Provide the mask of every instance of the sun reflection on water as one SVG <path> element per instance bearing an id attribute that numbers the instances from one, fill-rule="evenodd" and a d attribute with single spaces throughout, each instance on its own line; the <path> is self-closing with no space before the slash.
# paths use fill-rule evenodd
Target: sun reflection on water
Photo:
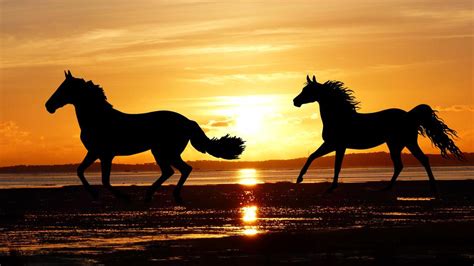
<path id="1" fill-rule="evenodd" d="M 260 232 L 254 227 L 248 227 L 250 228 L 245 228 L 242 233 L 247 236 L 253 236 L 258 234 Z"/>
<path id="2" fill-rule="evenodd" d="M 238 175 L 239 180 L 239 184 L 249 186 L 253 186 L 259 183 L 263 183 L 259 180 L 258 179 L 258 174 L 256 169 L 249 168 L 247 169 L 240 169 L 238 173 L 239 173 L 239 177 Z"/>
<path id="3" fill-rule="evenodd" d="M 400 201 L 428 201 L 435 200 L 435 198 L 431 197 L 397 197 L 397 200 Z"/>
<path id="4" fill-rule="evenodd" d="M 257 206 L 247 206 L 242 208 L 242 220 L 246 223 L 252 223 L 256 221 L 257 219 Z"/>
<path id="5" fill-rule="evenodd" d="M 241 208 L 241 212 L 242 216 L 241 218 L 244 224 L 242 234 L 246 236 L 252 236 L 256 235 L 260 233 L 256 226 L 254 225 L 258 219 L 257 210 L 258 212 L 258 207 L 254 205 L 250 205 L 252 206 L 246 206 Z"/>

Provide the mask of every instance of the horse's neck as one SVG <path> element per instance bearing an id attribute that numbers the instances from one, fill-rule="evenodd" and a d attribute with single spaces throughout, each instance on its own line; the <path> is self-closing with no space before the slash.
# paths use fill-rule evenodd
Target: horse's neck
<path id="1" fill-rule="evenodd" d="M 85 104 L 75 104 L 76 116 L 81 130 L 85 130 L 98 127 L 102 125 L 109 120 L 111 115 L 115 110 L 109 107 L 105 106 L 100 106 L 102 105 L 97 106 Z"/>

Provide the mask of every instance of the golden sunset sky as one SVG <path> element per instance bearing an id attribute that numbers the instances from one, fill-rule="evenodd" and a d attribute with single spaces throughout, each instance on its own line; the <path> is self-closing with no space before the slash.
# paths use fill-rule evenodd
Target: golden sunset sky
<path id="1" fill-rule="evenodd" d="M 79 139 L 79 129 L 72 106 L 67 106 L 50 115 L 43 105 L 64 79 L 63 70 L 70 69 L 74 75 L 101 85 L 115 108 L 124 112 L 137 113 L 166 109 L 176 111 L 200 123 L 210 138 L 228 133 L 240 136 L 247 141 L 247 149 L 241 159 L 248 160 L 284 159 L 307 156 L 322 143 L 321 134 L 322 125 L 317 104 L 295 108 L 291 101 L 302 89 L 307 74 L 315 74 L 319 81 L 340 80 L 353 90 L 361 105 L 360 113 L 395 107 L 408 110 L 420 103 L 427 103 L 437 110 L 448 125 L 458 131 L 460 138 L 457 142 L 463 151 L 474 152 L 473 38 L 474 12 L 472 0 L 460 1 L 433 0 L 345 1 L 135 1 L 109 0 L 70 1 L 0 0 L 1 49 L 0 80 L 0 165 L 79 163 L 86 152 Z M 116 158 L 116 163 L 141 163 L 154 161 L 148 152 L 134 156 Z M 182 157 L 188 160 L 209 160 L 213 157 L 196 152 L 190 145 Z M 421 145 L 428 154 L 437 152 L 425 138 Z M 387 150 L 382 146 L 369 151 Z"/>

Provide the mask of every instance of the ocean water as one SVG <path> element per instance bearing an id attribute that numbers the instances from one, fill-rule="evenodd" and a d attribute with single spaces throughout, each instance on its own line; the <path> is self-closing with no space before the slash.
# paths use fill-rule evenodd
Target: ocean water
<path id="1" fill-rule="evenodd" d="M 268 169 L 264 170 L 256 169 L 240 169 L 238 170 L 212 171 L 193 171 L 187 181 L 187 185 L 239 184 L 250 185 L 261 183 L 295 182 L 300 169 L 287 170 L 275 169 Z M 0 188 L 43 187 L 51 187 L 77 185 L 81 185 L 80 181 L 74 173 L 41 173 L 29 174 L 21 173 L 19 174 L 0 174 Z M 393 172 L 392 168 L 343 168 L 341 172 L 339 180 L 343 183 L 353 183 L 373 181 L 389 181 Z M 112 172 L 111 179 L 112 185 L 131 185 L 144 186 L 152 184 L 160 174 L 159 172 Z M 474 166 L 464 166 L 462 167 L 433 167 L 433 172 L 437 180 L 459 180 L 474 179 Z M 305 176 L 305 182 L 311 183 L 332 181 L 333 169 L 310 169 Z M 420 167 L 405 167 L 398 180 L 426 180 L 428 179 L 424 168 Z M 91 184 L 101 184 L 100 173 L 96 172 L 86 173 L 86 177 Z M 165 184 L 176 184 L 179 178 L 179 173 L 175 173 Z"/>
<path id="2" fill-rule="evenodd" d="M 270 233 L 287 234 L 290 239 L 293 233 L 316 234 L 322 232 L 372 228 L 402 228 L 450 223 L 443 228 L 465 228 L 474 222 L 474 213 L 472 193 L 472 182 L 461 183 L 456 186 L 446 186 L 443 190 L 443 200 L 435 200 L 429 192 L 427 184 L 418 185 L 418 189 L 399 189 L 394 193 L 381 193 L 362 188 L 346 190 L 331 195 L 323 194 L 313 186 L 274 185 L 260 186 L 244 186 L 258 183 L 295 182 L 299 170 L 269 170 L 241 169 L 230 171 L 196 171 L 191 174 L 187 185 L 226 184 L 235 183 L 244 185 L 225 188 L 209 186 L 185 190 L 184 197 L 186 203 L 183 207 L 175 204 L 171 195 L 172 187 L 167 187 L 159 190 L 150 204 L 146 204 L 141 200 L 145 191 L 140 187 L 121 188 L 129 193 L 133 202 L 124 203 L 112 198 L 111 193 L 102 193 L 98 201 L 91 200 L 81 188 L 22 190 L 11 190 L 5 189 L 0 191 L 0 216 L 0 254 L 42 255 L 67 256 L 71 255 L 83 259 L 78 264 L 91 264 L 100 255 L 126 251 L 152 254 L 152 259 L 175 260 L 180 264 L 187 262 L 190 244 L 184 241 L 238 236 L 247 239 L 257 238 Z M 80 185 L 79 179 L 72 173 L 44 173 L 40 174 L 0 174 L 0 188 Z M 392 174 L 391 168 L 344 168 L 341 174 L 341 181 L 347 183 L 389 180 Z M 160 173 L 146 172 L 112 172 L 112 182 L 116 185 L 150 185 Z M 437 180 L 453 180 L 474 179 L 474 167 L 433 167 Z M 310 169 L 304 182 L 310 183 L 331 181 L 333 169 Z M 428 180 L 423 168 L 414 167 L 404 170 L 399 180 Z M 218 252 L 227 256 L 237 256 L 234 249 L 227 249 L 222 253 L 222 246 L 208 252 L 212 256 Z M 460 255 L 459 247 L 469 251 L 464 255 L 470 259 L 474 256 L 469 246 L 456 246 L 456 241 L 450 249 Z M 166 241 L 175 241 L 171 245 L 185 249 L 182 254 L 164 249 Z M 100 173 L 88 173 L 88 178 L 92 184 L 100 184 Z M 179 175 L 175 175 L 166 184 L 176 184 Z M 425 250 L 426 254 L 437 254 L 431 250 Z M 146 251 L 153 247 L 160 251 Z M 63 264 L 72 264 L 69 260 Z"/>

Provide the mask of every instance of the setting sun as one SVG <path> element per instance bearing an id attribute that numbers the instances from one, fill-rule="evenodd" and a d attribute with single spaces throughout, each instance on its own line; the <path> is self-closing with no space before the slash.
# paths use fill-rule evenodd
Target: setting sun
<path id="1" fill-rule="evenodd" d="M 236 122 L 236 131 L 246 136 L 254 137 L 258 138 L 260 134 L 266 134 L 261 130 L 267 125 L 265 120 L 271 113 L 276 111 L 275 103 L 272 102 L 272 97 L 264 96 L 251 96 L 247 97 L 241 97 L 235 102 L 236 106 L 230 111 L 234 114 Z"/>
<path id="2" fill-rule="evenodd" d="M 262 125 L 264 114 L 259 112 L 258 108 L 254 108 L 246 106 L 241 106 L 236 112 L 236 128 L 237 132 L 239 132 L 243 135 L 253 135 L 260 132 Z"/>
<path id="3" fill-rule="evenodd" d="M 248 96 L 218 97 L 214 100 L 216 102 L 212 105 L 219 107 L 212 113 L 216 115 L 222 115 L 226 117 L 228 121 L 232 122 L 228 124 L 237 134 L 251 138 L 261 139 L 260 135 L 265 134 L 264 127 L 267 131 L 269 124 L 266 120 L 273 116 L 272 115 L 282 110 L 280 105 L 279 98 L 280 97 L 268 95 L 250 95 Z"/>

